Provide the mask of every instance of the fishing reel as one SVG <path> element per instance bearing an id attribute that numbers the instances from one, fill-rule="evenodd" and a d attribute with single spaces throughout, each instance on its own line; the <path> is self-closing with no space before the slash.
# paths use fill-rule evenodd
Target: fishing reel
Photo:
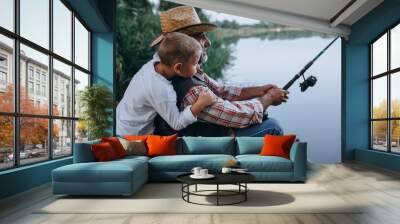
<path id="1" fill-rule="evenodd" d="M 317 80 L 318 79 L 314 76 L 310 76 L 306 79 L 304 78 L 304 74 L 303 77 L 304 81 L 300 83 L 301 92 L 304 92 L 308 87 L 312 87 L 316 84 Z"/>

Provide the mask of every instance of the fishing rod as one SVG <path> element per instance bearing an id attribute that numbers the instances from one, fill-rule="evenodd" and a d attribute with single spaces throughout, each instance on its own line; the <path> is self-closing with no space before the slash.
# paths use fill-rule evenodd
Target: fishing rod
<path id="1" fill-rule="evenodd" d="M 285 90 L 289 89 L 293 84 L 295 81 L 301 77 L 303 77 L 304 80 L 301 84 L 300 82 L 301 91 L 303 92 L 309 87 L 313 87 L 317 81 L 317 78 L 314 76 L 310 76 L 306 79 L 304 76 L 304 74 L 319 57 L 336 41 L 339 37 L 337 37 L 332 41 L 313 59 L 300 70 L 300 72 L 295 75 L 282 89 Z"/>

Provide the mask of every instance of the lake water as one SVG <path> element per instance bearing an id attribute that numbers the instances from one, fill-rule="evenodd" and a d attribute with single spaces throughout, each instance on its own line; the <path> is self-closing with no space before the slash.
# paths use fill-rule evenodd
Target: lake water
<path id="1" fill-rule="evenodd" d="M 316 86 L 308 88 L 305 92 L 301 92 L 299 87 L 300 79 L 290 88 L 289 101 L 279 106 L 268 109 L 270 117 L 277 118 L 283 127 L 286 134 L 293 133 L 297 135 L 300 140 L 308 142 L 308 159 L 313 162 L 333 163 L 341 161 L 341 45 L 339 39 L 313 64 L 306 74 L 316 76 L 318 80 Z M 263 40 L 255 38 L 240 39 L 234 47 L 234 53 L 235 59 L 231 68 L 225 72 L 224 82 L 246 86 L 266 84 L 271 83 L 282 87 L 330 42 L 332 38 L 309 37 L 287 40 Z"/>

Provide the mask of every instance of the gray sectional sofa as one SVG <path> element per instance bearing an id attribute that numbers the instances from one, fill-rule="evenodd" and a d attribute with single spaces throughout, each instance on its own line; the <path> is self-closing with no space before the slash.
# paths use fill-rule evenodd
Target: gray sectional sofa
<path id="1" fill-rule="evenodd" d="M 143 156 L 128 156 L 121 159 L 105 162 L 96 162 L 89 145 L 99 142 L 95 141 L 75 144 L 74 163 L 56 169 L 52 171 L 53 194 L 84 195 L 132 195 L 142 186 L 149 181 L 155 182 L 166 181 L 176 181 L 176 177 L 181 174 L 190 172 L 193 167 L 199 166 L 208 169 L 212 172 L 219 172 L 222 167 L 226 165 L 227 161 L 233 159 L 243 168 L 247 168 L 250 173 L 254 175 L 259 182 L 302 182 L 306 181 L 307 157 L 307 143 L 296 141 L 292 146 L 289 159 L 273 156 L 262 156 L 258 155 L 263 145 L 263 137 L 183 137 L 177 139 L 177 155 L 151 157 Z"/>

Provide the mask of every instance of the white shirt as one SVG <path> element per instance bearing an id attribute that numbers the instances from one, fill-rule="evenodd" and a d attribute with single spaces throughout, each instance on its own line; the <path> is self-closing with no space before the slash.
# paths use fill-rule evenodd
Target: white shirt
<path id="1" fill-rule="evenodd" d="M 177 105 L 177 95 L 173 88 L 172 83 L 163 76 L 155 71 L 154 63 L 159 61 L 159 57 L 156 53 L 151 61 L 148 62 L 135 74 L 117 107 L 116 112 L 116 131 L 117 135 L 139 135 L 152 134 L 154 131 L 154 119 L 158 113 L 173 129 L 180 130 L 198 120 L 191 112 L 191 106 L 186 107 L 182 112 L 179 111 Z"/>

